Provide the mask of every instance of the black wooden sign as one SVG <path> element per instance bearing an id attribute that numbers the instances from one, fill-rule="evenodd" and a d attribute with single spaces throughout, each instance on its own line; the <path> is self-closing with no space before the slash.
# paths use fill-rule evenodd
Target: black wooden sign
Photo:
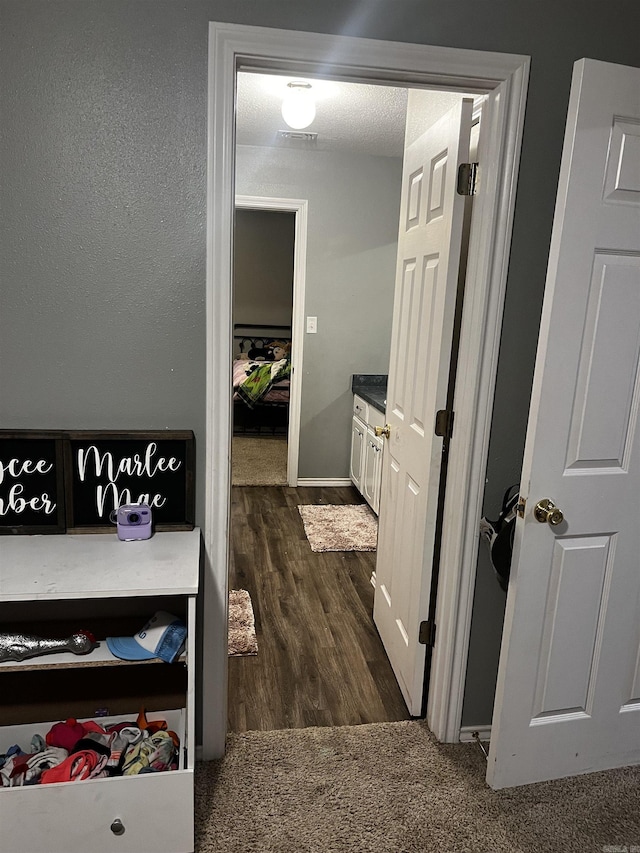
<path id="1" fill-rule="evenodd" d="M 151 508 L 154 529 L 160 531 L 193 529 L 195 496 L 194 487 L 194 464 L 195 446 L 194 433 L 189 431 L 133 432 L 82 431 L 65 433 L 64 445 L 67 528 L 70 533 L 102 531 L 115 528 L 110 519 L 110 514 L 120 506 L 135 503 L 147 503 Z"/>
<path id="2" fill-rule="evenodd" d="M 65 532 L 65 520 L 62 436 L 56 432 L 24 430 L 16 431 L 0 430 L 0 534 L 36 534 Z"/>

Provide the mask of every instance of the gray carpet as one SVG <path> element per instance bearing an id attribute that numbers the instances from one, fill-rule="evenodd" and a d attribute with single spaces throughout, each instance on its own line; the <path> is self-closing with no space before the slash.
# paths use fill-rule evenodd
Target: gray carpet
<path id="1" fill-rule="evenodd" d="M 287 483 L 287 464 L 288 444 L 286 438 L 254 437 L 235 436 L 232 440 L 232 484 L 245 486 L 264 485 L 279 485 Z"/>
<path id="2" fill-rule="evenodd" d="M 441 745 L 434 740 L 424 723 L 412 721 L 337 728 L 316 728 L 270 732 L 252 732 L 230 736 L 225 759 L 196 765 L 196 853 L 604 853 L 640 851 L 640 766 L 495 792 L 484 784 L 485 760 L 477 745 Z"/>

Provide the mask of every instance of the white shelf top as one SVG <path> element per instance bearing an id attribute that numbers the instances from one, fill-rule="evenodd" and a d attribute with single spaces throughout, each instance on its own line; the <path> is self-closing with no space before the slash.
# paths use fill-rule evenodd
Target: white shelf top
<path id="1" fill-rule="evenodd" d="M 115 657 L 109 650 L 105 640 L 102 639 L 99 646 L 86 655 L 75 655 L 69 652 L 55 653 L 38 656 L 21 661 L 0 661 L 0 671 L 48 670 L 52 669 L 87 668 L 110 666 L 124 666 L 154 664 L 165 666 L 169 665 L 159 658 L 137 661 L 123 660 Z M 186 662 L 186 655 L 184 652 L 172 665 L 178 662 Z"/>
<path id="2" fill-rule="evenodd" d="M 114 533 L 73 535 L 0 536 L 0 602 L 94 598 L 107 598 L 183 594 L 196 594 L 198 588 L 200 553 L 200 529 L 189 531 L 155 533 L 149 540 L 121 542 Z"/>

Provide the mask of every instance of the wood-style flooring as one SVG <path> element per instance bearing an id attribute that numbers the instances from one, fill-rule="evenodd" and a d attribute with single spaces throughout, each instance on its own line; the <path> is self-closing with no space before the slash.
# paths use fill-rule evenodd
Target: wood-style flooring
<path id="1" fill-rule="evenodd" d="M 311 552 L 297 507 L 301 504 L 329 504 L 362 503 L 360 496 L 353 488 L 292 488 L 285 486 L 232 488 L 232 549 L 231 588 L 248 589 L 253 603 L 258 644 L 258 656 L 229 658 L 229 729 L 234 732 L 368 723 L 409 719 L 409 714 L 372 620 L 374 590 L 369 580 L 375 565 L 375 552 Z"/>

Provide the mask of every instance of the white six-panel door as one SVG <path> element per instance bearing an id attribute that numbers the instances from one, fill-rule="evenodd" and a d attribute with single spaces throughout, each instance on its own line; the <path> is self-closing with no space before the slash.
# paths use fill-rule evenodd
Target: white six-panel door
<path id="1" fill-rule="evenodd" d="M 427 620 L 443 440 L 434 433 L 436 411 L 445 408 L 449 371 L 464 203 L 464 198 L 456 193 L 458 164 L 468 159 L 473 102 L 465 99 L 406 149 L 403 170 L 398 253 L 386 418 L 391 430 L 384 452 L 374 607 L 374 620 L 411 715 L 421 715 L 425 657 L 425 647 L 418 643 L 420 621 Z M 407 125 L 415 126 L 422 92 L 409 92 Z"/>
<path id="2" fill-rule="evenodd" d="M 497 688 L 487 779 L 497 788 L 640 762 L 640 309 L 640 70 L 582 59 L 574 71 L 550 256 L 521 487 L 527 501 L 524 519 L 518 521 Z M 556 526 L 535 520 L 533 507 L 540 499 L 549 498 L 564 512 L 564 521 Z"/>

